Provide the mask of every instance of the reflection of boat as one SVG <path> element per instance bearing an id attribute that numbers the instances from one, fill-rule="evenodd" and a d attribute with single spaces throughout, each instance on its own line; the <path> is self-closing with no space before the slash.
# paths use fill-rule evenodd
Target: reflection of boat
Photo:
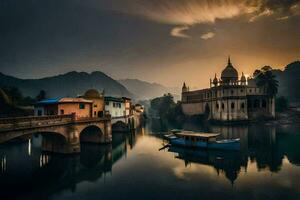
<path id="1" fill-rule="evenodd" d="M 172 134 L 166 135 L 164 136 L 169 139 L 169 142 L 173 145 L 175 145 L 187 147 L 193 147 L 206 148 L 212 149 L 233 150 L 239 150 L 240 148 L 240 139 L 229 139 L 217 140 L 217 136 L 221 135 L 220 134 L 210 133 L 199 133 L 188 131 L 184 131 L 180 132 L 173 132 Z"/>
<path id="2" fill-rule="evenodd" d="M 236 179 L 237 179 L 239 171 L 241 170 L 241 167 L 247 167 L 247 156 L 246 158 L 240 153 L 242 152 L 234 151 L 211 150 L 207 149 L 197 150 L 189 148 L 185 148 L 178 146 L 170 146 L 168 150 L 170 152 L 175 153 L 175 158 L 178 159 L 183 160 L 186 166 L 190 164 L 200 164 L 212 167 L 216 169 L 217 173 L 224 173 L 225 175 L 231 182 L 233 184 Z"/>

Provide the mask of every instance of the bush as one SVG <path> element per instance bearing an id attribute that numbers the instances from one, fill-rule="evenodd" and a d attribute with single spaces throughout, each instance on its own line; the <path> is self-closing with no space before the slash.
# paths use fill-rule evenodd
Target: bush
<path id="1" fill-rule="evenodd" d="M 281 96 L 276 98 L 275 109 L 277 112 L 281 112 L 288 109 L 288 101 L 285 97 Z"/>

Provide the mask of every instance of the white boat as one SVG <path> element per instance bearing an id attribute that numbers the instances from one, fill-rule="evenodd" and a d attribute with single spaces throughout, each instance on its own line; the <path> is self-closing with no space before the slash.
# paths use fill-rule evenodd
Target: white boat
<path id="1" fill-rule="evenodd" d="M 239 138 L 235 139 L 229 139 L 217 140 L 217 136 L 221 135 L 220 134 L 212 133 L 203 133 L 187 131 L 183 131 L 179 132 L 176 132 L 172 134 L 167 135 L 164 137 L 168 138 L 171 145 L 189 147 L 195 147 L 213 149 L 234 150 L 239 150 L 240 148 L 240 140 Z"/>

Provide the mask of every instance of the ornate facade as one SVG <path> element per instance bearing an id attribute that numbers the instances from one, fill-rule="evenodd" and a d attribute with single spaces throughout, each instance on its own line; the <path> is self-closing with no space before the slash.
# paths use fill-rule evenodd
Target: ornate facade
<path id="1" fill-rule="evenodd" d="M 270 118 L 275 118 L 275 102 L 274 97 L 268 95 L 265 89 L 258 87 L 253 79 L 247 79 L 242 72 L 240 79 L 237 71 L 233 66 L 229 57 L 228 59 L 228 64 L 222 72 L 219 80 L 215 74 L 214 80 L 210 80 L 210 88 L 200 90 L 190 91 L 188 86 L 184 83 L 182 89 L 182 109 L 184 114 L 188 116 L 206 114 L 210 120 L 223 121 L 241 121 L 257 119 L 261 117 Z"/>

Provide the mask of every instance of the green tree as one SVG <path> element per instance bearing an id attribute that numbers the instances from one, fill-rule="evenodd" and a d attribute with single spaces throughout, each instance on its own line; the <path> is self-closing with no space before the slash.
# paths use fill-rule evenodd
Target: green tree
<path id="1" fill-rule="evenodd" d="M 36 96 L 36 100 L 39 101 L 46 99 L 46 91 L 44 90 L 40 90 L 39 94 Z"/>
<path id="2" fill-rule="evenodd" d="M 276 80 L 276 76 L 272 74 L 272 68 L 269 66 L 265 66 L 260 69 L 262 70 L 256 70 L 253 75 L 256 81 L 256 83 L 258 87 L 262 87 L 266 89 L 268 94 L 271 96 L 276 96 L 277 92 L 278 94 L 278 89 L 279 83 L 278 85 L 278 80 Z"/>
<path id="3" fill-rule="evenodd" d="M 281 96 L 277 98 L 276 99 L 275 103 L 276 101 L 275 107 L 276 111 L 281 112 L 288 109 L 288 101 L 285 97 Z"/>
<path id="4" fill-rule="evenodd" d="M 17 105 L 22 101 L 23 97 L 22 93 L 21 92 L 18 88 L 14 87 L 4 87 L 3 89 L 4 91 L 10 99 L 12 104 L 15 105 Z"/>

